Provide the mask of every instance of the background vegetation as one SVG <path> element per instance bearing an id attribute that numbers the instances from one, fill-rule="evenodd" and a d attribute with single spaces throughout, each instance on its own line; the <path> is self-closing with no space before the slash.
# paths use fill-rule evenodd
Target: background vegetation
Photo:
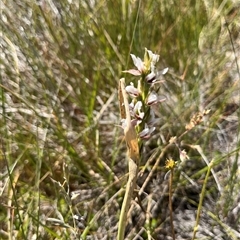
<path id="1" fill-rule="evenodd" d="M 123 71 L 133 66 L 130 60 L 130 52 L 142 58 L 145 47 L 161 55 L 159 69 L 169 66 L 169 71 L 159 89 L 159 94 L 168 99 L 156 108 L 156 114 L 160 119 L 154 136 L 146 143 L 141 165 L 143 170 L 138 182 L 139 188 L 144 183 L 160 153 L 171 137 L 182 135 L 185 130 L 185 126 L 196 112 L 211 108 L 209 116 L 205 117 L 204 122 L 184 136 L 180 147 L 186 150 L 190 160 L 181 163 L 175 171 L 173 182 L 173 213 L 176 239 L 191 239 L 201 190 L 207 169 L 207 162 L 214 161 L 213 170 L 208 180 L 199 227 L 196 239 L 240 239 L 240 187 L 239 183 L 240 113 L 240 70 L 240 6 L 238 0 L 205 0 L 201 1 L 151 0 L 147 1 L 85 0 L 44 0 L 40 1 L 26 0 L 1 0 L 0 4 L 1 14 L 1 71 L 0 116 L 1 138 L 0 173 L 0 239 L 77 239 L 81 237 L 89 239 L 116 239 L 117 227 L 127 169 L 125 158 L 126 148 L 123 140 L 118 107 L 117 92 L 119 78 L 124 76 Z M 177 147 L 168 147 L 156 170 L 152 175 L 141 197 L 142 204 L 147 213 L 142 211 L 137 202 L 133 202 L 133 207 L 125 239 L 171 239 L 168 205 L 168 176 L 164 166 L 167 156 L 179 161 L 179 153 Z M 130 76 L 125 75 L 127 83 L 133 80 Z"/>

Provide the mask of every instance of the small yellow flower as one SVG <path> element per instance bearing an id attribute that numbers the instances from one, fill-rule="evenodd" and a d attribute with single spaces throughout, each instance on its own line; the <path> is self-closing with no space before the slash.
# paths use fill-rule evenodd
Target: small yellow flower
<path id="1" fill-rule="evenodd" d="M 168 169 L 172 169 L 176 166 L 176 162 L 171 158 L 169 159 L 167 159 L 165 163 L 165 168 Z"/>

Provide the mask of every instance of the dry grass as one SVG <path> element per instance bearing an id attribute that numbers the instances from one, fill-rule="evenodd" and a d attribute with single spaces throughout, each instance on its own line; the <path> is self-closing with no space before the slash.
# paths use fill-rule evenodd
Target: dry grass
<path id="1" fill-rule="evenodd" d="M 160 118 L 157 129 L 152 139 L 144 144 L 145 149 L 141 164 L 141 174 L 138 179 L 142 204 L 147 213 L 143 212 L 136 201 L 132 203 L 131 214 L 126 231 L 126 239 L 171 239 L 168 204 L 168 178 L 164 165 L 167 158 L 179 159 L 179 147 L 185 150 L 190 158 L 175 169 L 173 179 L 173 217 L 176 239 L 191 239 L 196 218 L 195 214 L 199 204 L 199 195 L 205 186 L 205 192 L 196 239 L 240 239 L 239 177 L 240 120 L 240 73 L 239 69 L 240 49 L 240 7 L 237 0 L 215 1 L 137 1 L 54 1 L 4 0 L 0 2 L 1 14 L 1 55 L 0 110 L 1 144 L 0 167 L 0 239 L 116 239 L 117 227 L 126 177 L 125 147 L 119 123 L 119 114 L 116 91 L 119 79 L 123 76 L 122 70 L 132 67 L 129 57 L 130 52 L 142 57 L 144 46 L 161 55 L 159 70 L 167 66 L 170 70 L 158 92 L 168 100 L 156 107 L 156 113 Z M 169 143 L 170 137 L 181 136 L 194 113 L 212 109 L 203 122 L 183 136 L 177 146 Z M 209 178 L 204 181 L 210 161 L 213 165 Z M 84 217 L 79 221 L 73 218 L 76 214 Z M 134 79 L 127 76 L 129 82 Z"/>

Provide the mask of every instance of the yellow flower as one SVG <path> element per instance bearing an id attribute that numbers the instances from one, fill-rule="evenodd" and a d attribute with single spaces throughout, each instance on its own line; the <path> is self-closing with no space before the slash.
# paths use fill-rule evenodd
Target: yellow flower
<path id="1" fill-rule="evenodd" d="M 175 167 L 176 163 L 172 158 L 168 159 L 167 159 L 165 163 L 165 168 L 168 169 L 173 169 Z"/>

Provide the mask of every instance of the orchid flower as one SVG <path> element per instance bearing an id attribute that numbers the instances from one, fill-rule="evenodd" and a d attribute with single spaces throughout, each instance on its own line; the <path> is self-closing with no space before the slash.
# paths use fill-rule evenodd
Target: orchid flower
<path id="1" fill-rule="evenodd" d="M 134 65 L 137 69 L 129 69 L 122 72 L 129 73 L 134 76 L 140 76 L 137 87 L 134 86 L 134 83 L 130 83 L 130 85 L 126 86 L 126 92 L 132 97 L 132 101 L 129 105 L 131 115 L 132 119 L 132 125 L 135 126 L 138 133 L 139 138 L 144 139 L 149 139 L 151 135 L 155 129 L 154 124 L 160 120 L 155 118 L 154 110 L 152 109 L 152 105 L 163 102 L 166 98 L 159 97 L 157 93 L 152 90 L 152 86 L 159 81 L 160 76 L 164 75 L 168 72 L 168 67 L 160 71 L 156 71 L 156 65 L 159 60 L 159 55 L 152 52 L 152 51 L 145 48 L 145 52 L 143 60 L 133 54 L 130 54 Z"/>

